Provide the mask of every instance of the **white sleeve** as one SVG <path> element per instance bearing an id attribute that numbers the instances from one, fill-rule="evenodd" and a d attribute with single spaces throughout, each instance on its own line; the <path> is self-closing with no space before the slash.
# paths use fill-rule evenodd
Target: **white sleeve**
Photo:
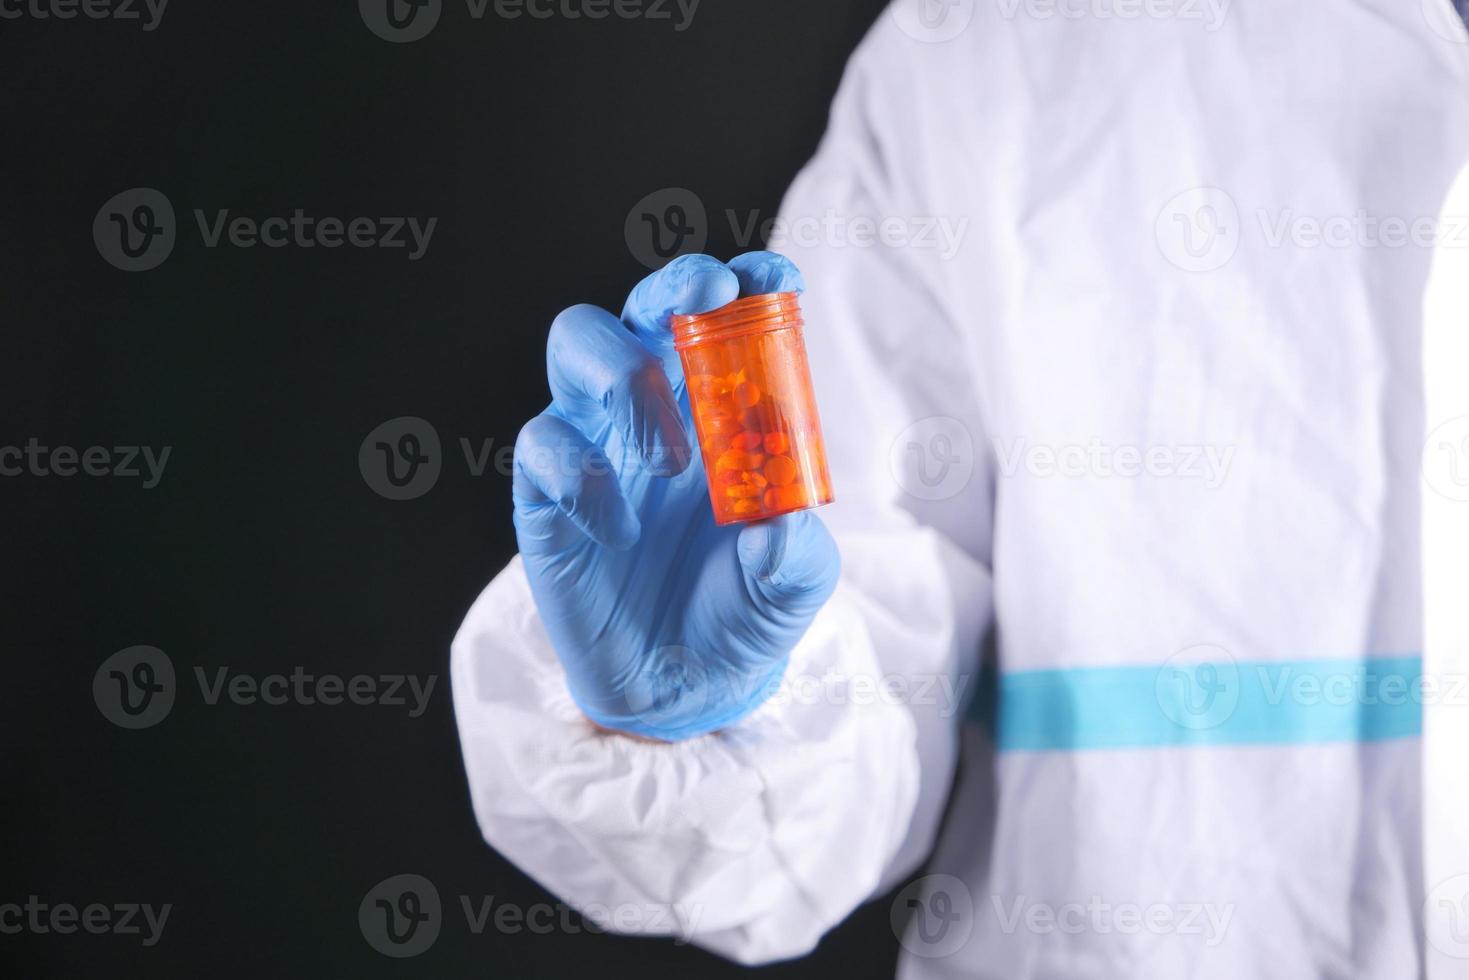
<path id="1" fill-rule="evenodd" d="M 782 207 L 793 233 L 771 246 L 793 257 L 806 275 L 807 337 L 838 503 L 822 511 L 843 553 L 843 581 L 795 651 L 781 691 L 737 727 L 674 745 L 597 732 L 573 706 L 517 557 L 480 595 L 453 642 L 451 670 L 455 711 L 476 818 L 486 841 L 563 900 L 612 931 L 680 937 L 745 964 L 801 956 L 859 903 L 891 887 L 914 870 L 929 853 L 953 776 L 959 719 L 970 694 L 991 600 L 988 558 L 993 480 L 963 343 L 946 303 L 945 259 L 903 246 L 839 244 L 830 230 L 813 237 L 794 232 L 796 219 L 922 218 L 933 213 L 892 181 L 910 165 L 895 156 L 905 135 L 891 130 L 906 114 L 895 50 L 874 32 L 850 65 L 820 152 L 795 182 Z"/>

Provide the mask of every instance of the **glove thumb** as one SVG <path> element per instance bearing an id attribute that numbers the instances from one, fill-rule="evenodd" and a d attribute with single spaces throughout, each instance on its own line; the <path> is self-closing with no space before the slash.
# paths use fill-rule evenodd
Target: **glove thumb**
<path id="1" fill-rule="evenodd" d="M 840 574 L 840 556 L 834 541 L 821 520 L 811 512 L 799 512 L 748 525 L 739 534 L 737 549 L 748 592 L 767 615 L 810 618 L 832 595 Z"/>

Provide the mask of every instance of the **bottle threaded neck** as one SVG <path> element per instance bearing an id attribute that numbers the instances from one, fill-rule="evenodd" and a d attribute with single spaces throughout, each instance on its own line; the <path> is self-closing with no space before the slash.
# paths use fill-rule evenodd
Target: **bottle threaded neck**
<path id="1" fill-rule="evenodd" d="M 781 292 L 741 298 L 715 310 L 699 314 L 674 316 L 671 323 L 675 349 L 680 351 L 696 344 L 713 340 L 720 340 L 777 329 L 802 326 L 798 292 Z"/>

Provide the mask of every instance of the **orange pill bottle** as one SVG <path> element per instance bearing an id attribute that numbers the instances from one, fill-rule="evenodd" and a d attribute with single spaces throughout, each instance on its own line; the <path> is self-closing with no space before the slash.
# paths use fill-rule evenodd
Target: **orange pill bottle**
<path id="1" fill-rule="evenodd" d="M 803 324 L 797 293 L 775 293 L 739 299 L 717 310 L 703 314 L 674 316 L 672 325 L 675 347 L 680 355 L 716 522 L 721 525 L 758 520 L 824 505 L 834 500 L 802 332 Z"/>

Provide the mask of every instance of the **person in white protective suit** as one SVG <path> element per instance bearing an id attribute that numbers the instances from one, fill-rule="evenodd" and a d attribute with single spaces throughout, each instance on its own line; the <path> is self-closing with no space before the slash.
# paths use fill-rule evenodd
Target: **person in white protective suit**
<path id="1" fill-rule="evenodd" d="M 600 446 L 616 463 L 627 511 L 518 470 L 516 519 L 522 551 L 474 603 L 452 647 L 454 704 L 477 821 L 490 845 L 575 908 L 669 908 L 620 929 L 676 935 L 744 964 L 800 957 L 857 905 L 899 886 L 903 978 L 1469 978 L 1469 34 L 1450 0 L 1251 0 L 1130 4 L 957 1 L 927 13 L 906 2 L 882 16 L 849 63 L 823 142 L 782 203 L 787 238 L 745 265 L 676 263 L 632 294 L 619 340 L 585 308 L 565 314 L 551 334 L 552 407 L 521 438 Z M 788 573 L 784 629 L 730 628 L 731 643 L 765 642 L 780 689 L 752 705 L 711 694 L 721 709 L 662 741 L 619 721 L 607 675 L 642 671 L 641 650 L 598 674 L 601 652 L 572 650 L 577 589 L 676 591 L 647 551 L 619 575 L 549 556 L 551 549 L 679 548 L 679 539 L 649 540 L 656 505 L 628 487 L 676 477 L 649 449 L 641 476 L 581 411 L 605 411 L 632 443 L 662 422 L 617 407 L 636 371 L 594 381 L 566 365 L 571 347 L 646 367 L 635 340 L 668 365 L 674 412 L 688 413 L 676 365 L 658 338 L 674 305 L 648 299 L 717 272 L 746 292 L 796 273 L 805 280 L 806 337 L 838 501 L 784 531 L 743 530 L 728 565 L 754 594 Z M 700 299 L 733 299 L 735 286 L 715 284 Z"/>

